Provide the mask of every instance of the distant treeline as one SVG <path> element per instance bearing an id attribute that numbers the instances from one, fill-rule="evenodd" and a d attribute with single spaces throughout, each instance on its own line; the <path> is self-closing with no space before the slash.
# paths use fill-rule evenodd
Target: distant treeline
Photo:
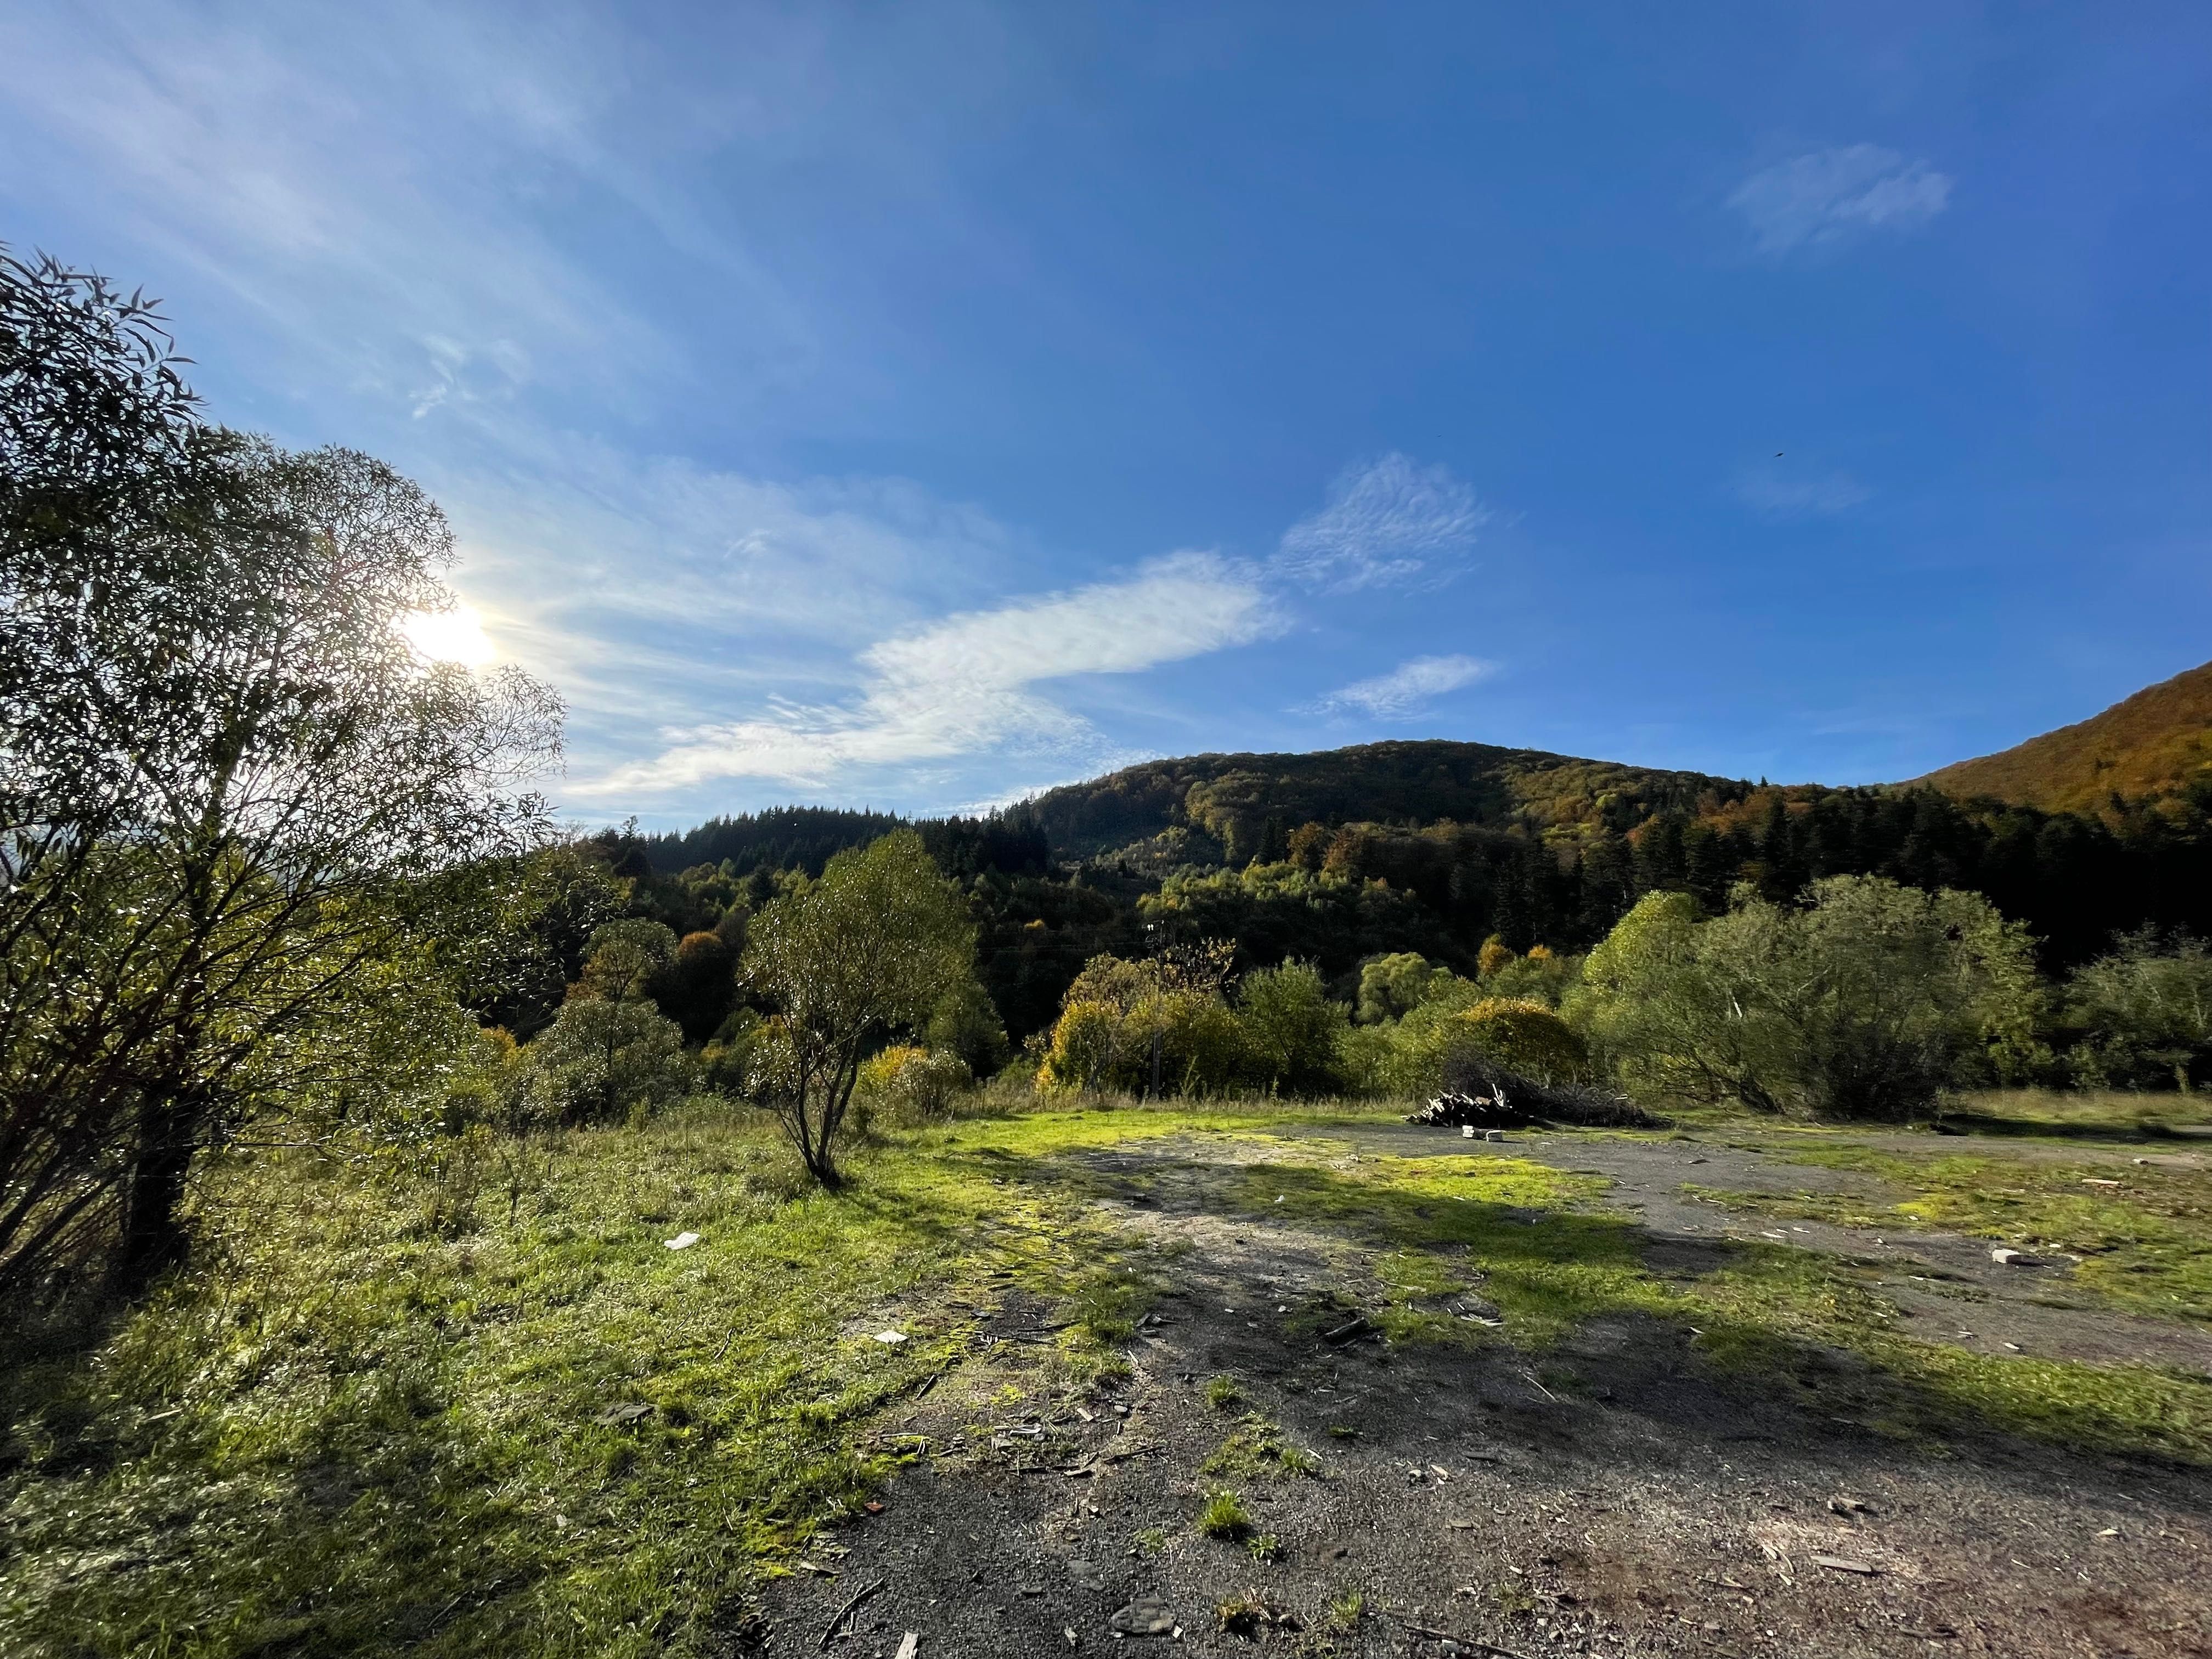
<path id="1" fill-rule="evenodd" d="M 1346 996 L 1364 960 L 1408 951 L 1472 975 L 1483 941 L 1575 952 L 1594 945 L 1647 892 L 1685 890 L 1717 915 L 1739 882 L 1784 902 L 1824 876 L 1877 874 L 1917 888 L 1978 890 L 2039 938 L 2045 969 L 2057 973 L 2099 956 L 2118 934 L 2144 927 L 2212 936 L 2212 784 L 2154 803 L 2118 804 L 2103 817 L 1954 799 L 1933 790 L 1738 785 L 1692 798 L 1653 789 L 1641 820 L 1623 824 L 1620 794 L 1595 797 L 1574 830 L 1546 831 L 1518 813 L 1502 823 L 1285 823 L 1266 811 L 1233 837 L 1193 828 L 1181 867 L 1162 872 L 1155 858 L 1103 854 L 1058 864 L 1040 815 L 1027 805 L 984 817 L 919 820 L 913 824 L 939 866 L 965 887 L 979 930 L 981 976 L 1015 1040 L 1052 1024 L 1062 994 L 1085 962 L 1100 951 L 1140 955 L 1153 943 L 1234 939 L 1240 970 L 1309 959 Z M 720 894 L 750 880 L 757 904 L 781 871 L 817 875 L 828 857 L 905 822 L 886 813 L 793 807 L 715 819 L 687 834 L 635 839 L 617 859 L 632 873 L 654 872 L 639 902 L 681 932 L 716 925 Z M 1242 860 L 1223 842 L 1249 842 Z"/>
<path id="2" fill-rule="evenodd" d="M 655 873 L 666 876 L 705 865 L 740 879 L 757 871 L 801 870 L 817 878 L 830 858 L 846 848 L 865 845 L 910 822 L 898 815 L 868 811 L 791 805 L 747 814 L 718 817 L 687 832 L 638 837 L 634 844 Z M 1051 853 L 1044 830 L 1026 805 L 975 817 L 955 816 L 910 821 L 934 859 L 949 875 L 965 878 L 994 871 L 1010 874 L 1044 874 Z"/>
<path id="3" fill-rule="evenodd" d="M 2190 795 L 2115 811 L 2109 819 L 1982 802 L 1961 803 L 1932 790 L 1762 788 L 1703 812 L 1662 811 L 1627 834 L 1607 830 L 1567 845 L 1504 831 L 1438 825 L 1411 831 L 1358 825 L 1336 831 L 1312 864 L 1413 893 L 1467 950 L 1494 933 L 1518 951 L 1538 943 L 1576 950 L 1595 943 L 1645 892 L 1684 890 L 1717 913 L 1736 883 L 1747 881 L 1769 899 L 1790 900 L 1814 880 L 1831 875 L 1879 875 L 1927 890 L 1949 887 L 1979 891 L 2039 937 L 2047 967 L 2073 966 L 2105 949 L 2116 933 L 2142 927 L 2212 933 L 2212 787 L 2199 785 Z"/>

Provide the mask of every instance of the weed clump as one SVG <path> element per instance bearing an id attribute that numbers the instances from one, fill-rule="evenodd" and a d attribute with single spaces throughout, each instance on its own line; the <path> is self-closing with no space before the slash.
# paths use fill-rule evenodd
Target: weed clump
<path id="1" fill-rule="evenodd" d="M 1226 1412 L 1243 1403 L 1243 1397 L 1234 1379 L 1224 1375 L 1215 1375 L 1208 1378 L 1204 1385 L 1203 1395 L 1208 1408 L 1219 1412 Z"/>
<path id="2" fill-rule="evenodd" d="M 1313 1454 L 1284 1439 L 1279 1426 L 1256 1413 L 1248 1413 L 1201 1467 L 1202 1473 L 1245 1479 L 1286 1478 L 1319 1475 L 1321 1462 Z"/>
<path id="3" fill-rule="evenodd" d="M 1364 1594 L 1358 1589 L 1350 1589 L 1331 1600 L 1325 1618 L 1327 1627 L 1335 1633 L 1347 1635 L 1355 1631 L 1364 1619 L 1365 1612 Z"/>
<path id="4" fill-rule="evenodd" d="M 1234 1542 L 1248 1537 L 1254 1530 L 1252 1519 L 1238 1495 L 1224 1488 L 1210 1494 L 1197 1519 L 1197 1528 L 1202 1535 Z"/>

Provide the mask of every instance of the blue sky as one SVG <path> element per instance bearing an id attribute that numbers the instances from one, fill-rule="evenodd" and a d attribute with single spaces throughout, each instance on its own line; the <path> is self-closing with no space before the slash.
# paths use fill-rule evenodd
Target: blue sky
<path id="1" fill-rule="evenodd" d="M 2172 5 L 913 6 L 60 5 L 20 0 L 0 15 L 0 234 L 162 294 L 216 415 L 298 446 L 338 441 L 384 455 L 435 492 L 461 536 L 457 584 L 496 651 L 556 684 L 570 702 L 568 810 L 665 823 L 794 799 L 933 811 L 1000 800 L 1142 756 L 1446 736 L 1778 780 L 1896 780 L 2015 741 L 2212 656 L 2212 8 Z"/>

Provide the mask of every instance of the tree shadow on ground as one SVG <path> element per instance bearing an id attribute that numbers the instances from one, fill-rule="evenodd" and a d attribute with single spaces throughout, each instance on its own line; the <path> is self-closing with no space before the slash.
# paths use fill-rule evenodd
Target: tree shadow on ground
<path id="1" fill-rule="evenodd" d="M 1149 1163 L 1102 1170 L 1079 1155 L 1025 1161 L 1021 1179 L 1101 1199 L 1144 1194 L 1164 1211 L 1293 1226 L 1370 1250 L 1413 1253 L 1475 1288 L 1506 1322 L 1502 1332 L 1468 1325 L 1413 1297 L 1383 1320 L 1404 1351 L 1450 1350 L 1463 1367 L 1538 1377 L 1554 1366 L 1566 1389 L 1649 1417 L 1665 1432 L 1756 1423 L 1784 1442 L 1873 1437 L 1948 1457 L 1973 1447 L 2008 1457 L 2024 1443 L 2198 1470 L 2212 1466 L 2212 1384 L 2169 1371 L 1990 1357 L 1893 1334 L 1883 1328 L 1884 1304 L 1842 1261 L 1784 1246 L 1656 1237 L 1631 1218 L 1437 1194 L 1301 1164 L 1255 1165 L 1193 1156 L 1153 1150 Z M 1593 1349 L 1594 1333 L 1638 1330 L 1637 1340 Z M 1285 1338 L 1310 1341 L 1312 1334 L 1285 1322 Z"/>

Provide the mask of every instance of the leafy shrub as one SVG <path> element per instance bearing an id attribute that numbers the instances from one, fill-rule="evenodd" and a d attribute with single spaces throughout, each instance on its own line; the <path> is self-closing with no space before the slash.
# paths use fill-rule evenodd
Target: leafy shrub
<path id="1" fill-rule="evenodd" d="M 1054 1028 L 1049 1046 L 1037 1079 L 1042 1086 L 1070 1089 L 1105 1087 L 1115 1081 L 1123 1015 L 1109 1003 L 1088 1000 L 1069 1001 Z"/>
<path id="2" fill-rule="evenodd" d="M 538 1115 L 565 1123 L 630 1121 L 672 1103 L 689 1091 L 696 1081 L 696 1066 L 684 1048 L 681 1030 L 647 1003 L 579 996 L 564 1004 L 554 1024 L 525 1050 L 532 1070 L 529 1085 Z"/>
<path id="3" fill-rule="evenodd" d="M 1164 1095 L 1216 1096 L 1235 1086 L 1249 1068 L 1251 1050 L 1243 1023 L 1218 997 L 1194 991 L 1174 990 L 1141 998 L 1124 1013 L 1105 1001 L 1071 1000 L 1056 1024 L 1038 1080 L 1046 1088 L 1115 1088 L 1139 1093 L 1151 1090 L 1156 1040 L 1158 1050 L 1158 1077 Z"/>
<path id="4" fill-rule="evenodd" d="M 1239 988 L 1237 1014 L 1243 1026 L 1250 1079 L 1255 1085 L 1297 1094 L 1325 1093 L 1341 1086 L 1342 1075 L 1339 1062 L 1339 1037 L 1347 1026 L 1345 1006 L 1330 1000 L 1318 969 L 1312 963 L 1292 962 L 1246 975 Z"/>
<path id="5" fill-rule="evenodd" d="M 2080 1080 L 2093 1086 L 2157 1087 L 2169 1084 L 2185 1091 L 2212 1073 L 2212 957 L 2202 943 L 2185 934 L 2166 942 L 2148 930 L 2121 938 L 2115 951 L 2075 971 L 2068 987 L 2066 1017 L 2084 1035 L 2072 1058 Z"/>
<path id="6" fill-rule="evenodd" d="M 1930 894 L 1876 878 L 1834 877 L 1813 884 L 1802 908 L 1777 906 L 1741 888 L 1727 915 L 1703 922 L 1688 895 L 1657 892 L 1639 902 L 1588 959 L 1584 982 L 1570 1002 L 1568 1013 L 1626 1083 L 1655 1093 L 1846 1117 L 1905 1118 L 1929 1106 L 1942 1086 L 2035 1064 L 2039 998 L 2029 939 L 1978 895 L 1946 890 Z"/>
<path id="7" fill-rule="evenodd" d="M 1589 1054 L 1582 1040 L 1562 1018 L 1543 1002 L 1490 996 L 1455 1017 L 1456 1037 L 1509 1068 L 1542 1083 L 1564 1082 L 1583 1076 L 1588 1071 Z"/>
<path id="8" fill-rule="evenodd" d="M 887 1048 L 861 1066 L 856 1093 L 872 1116 L 910 1124 L 950 1118 L 955 1097 L 973 1083 L 968 1065 L 957 1055 L 902 1044 Z"/>

